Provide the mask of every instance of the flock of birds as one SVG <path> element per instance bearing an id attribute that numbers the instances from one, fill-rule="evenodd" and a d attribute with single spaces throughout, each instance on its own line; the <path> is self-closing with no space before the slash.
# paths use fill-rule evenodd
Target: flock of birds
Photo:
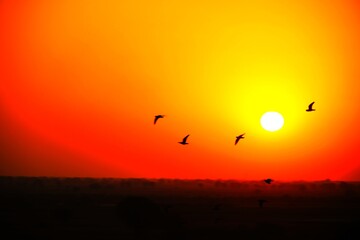
<path id="1" fill-rule="evenodd" d="M 186 145 L 190 143 L 187 142 L 187 140 L 190 135 L 188 134 L 181 140 L 183 141 L 177 142 L 182 145 Z M 237 136 L 236 135 L 235 144 L 236 146 L 239 141 L 241 140 L 239 139 L 244 139 L 245 137 L 244 138 L 245 133 L 244 133 Z M 311 102 L 306 110 L 306 112 L 311 112 L 316 110 L 312 108 L 315 102 Z M 164 118 L 166 116 L 164 115 L 155 115 L 154 124 L 155 125 L 160 118 Z M 262 209 L 264 203 L 268 201 L 267 200 L 261 199 L 259 200 L 258 201 L 259 205 Z M 262 180 L 267 184 L 271 184 L 274 180 L 270 178 Z"/>
<path id="2" fill-rule="evenodd" d="M 187 142 L 187 140 L 190 135 L 189 134 L 185 136 L 182 140 L 183 141 L 177 142 L 182 145 L 186 145 L 190 143 Z M 244 138 L 245 133 L 241 134 L 237 136 L 236 135 L 235 144 L 236 146 L 237 144 L 238 143 L 240 139 L 244 139 L 245 137 Z M 166 116 L 164 115 L 155 115 L 154 122 L 154 126 L 160 118 L 164 118 Z M 314 107 L 313 106 L 315 102 L 311 102 L 313 103 L 309 104 L 308 109 L 306 109 L 307 112 L 311 112 L 316 110 L 312 108 Z"/>

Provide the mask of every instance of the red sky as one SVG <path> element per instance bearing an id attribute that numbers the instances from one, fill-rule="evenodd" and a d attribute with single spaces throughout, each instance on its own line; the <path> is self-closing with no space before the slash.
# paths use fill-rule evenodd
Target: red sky
<path id="1" fill-rule="evenodd" d="M 358 122 L 360 114 L 360 60 L 360 5 L 355 1 L 346 0 L 322 1 L 301 0 L 287 1 L 157 1 L 53 1 L 31 0 L 18 2 L 5 0 L 0 3 L 0 141 L 1 158 L 0 175 L 53 176 L 190 178 L 220 178 L 253 179 L 269 177 L 282 180 L 344 179 L 347 175 L 356 180 L 360 167 L 360 128 Z M 278 111 L 284 116 L 285 126 L 277 132 L 267 132 L 260 125 L 260 116 L 267 111 Z M 189 145 L 183 146 L 176 143 L 189 133 Z M 167 115 L 154 126 L 152 117 L 157 114 Z M 245 138 L 234 147 L 235 136 L 245 132 Z M 304 111 L 313 100 L 316 111 L 309 113 Z"/>

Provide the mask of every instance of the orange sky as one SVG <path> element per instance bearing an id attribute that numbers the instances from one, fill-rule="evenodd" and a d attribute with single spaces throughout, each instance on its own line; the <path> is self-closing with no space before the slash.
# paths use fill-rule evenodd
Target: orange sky
<path id="1" fill-rule="evenodd" d="M 219 178 L 256 179 L 268 177 L 281 180 L 341 179 L 360 167 L 360 129 L 359 124 L 360 104 L 360 4 L 349 0 L 319 1 L 306 0 L 204 1 L 145 1 L 108 1 L 78 0 L 51 1 L 39 0 L 15 1 L 5 0 L 0 2 L 0 142 L 1 158 L 0 175 L 183 178 Z M 279 132 L 266 132 L 260 125 L 260 116 L 267 111 L 278 111 L 284 116 L 285 124 Z M 167 118 L 161 119 L 155 127 L 152 122 L 154 114 L 165 114 Z M 189 145 L 183 146 L 176 143 L 189 133 Z M 304 112 L 308 104 L 315 100 L 315 112 Z M 234 147 L 235 136 L 245 132 L 245 138 Z"/>

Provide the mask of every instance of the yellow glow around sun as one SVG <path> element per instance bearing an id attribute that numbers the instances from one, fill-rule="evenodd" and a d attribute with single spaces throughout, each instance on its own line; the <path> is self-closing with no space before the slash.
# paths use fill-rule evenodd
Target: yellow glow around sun
<path id="1" fill-rule="evenodd" d="M 281 129 L 284 123 L 284 119 L 282 115 L 280 113 L 276 112 L 265 112 L 267 113 L 263 114 L 260 120 L 261 125 L 265 130 L 273 132 L 278 130 Z"/>

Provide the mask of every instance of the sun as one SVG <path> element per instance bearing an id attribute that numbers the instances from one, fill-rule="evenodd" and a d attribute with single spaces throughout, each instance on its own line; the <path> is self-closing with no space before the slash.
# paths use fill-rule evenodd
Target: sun
<path id="1" fill-rule="evenodd" d="M 272 132 L 276 131 L 282 128 L 284 124 L 284 119 L 282 115 L 280 113 L 276 112 L 267 112 L 263 114 L 260 120 L 261 126 L 266 130 Z"/>

